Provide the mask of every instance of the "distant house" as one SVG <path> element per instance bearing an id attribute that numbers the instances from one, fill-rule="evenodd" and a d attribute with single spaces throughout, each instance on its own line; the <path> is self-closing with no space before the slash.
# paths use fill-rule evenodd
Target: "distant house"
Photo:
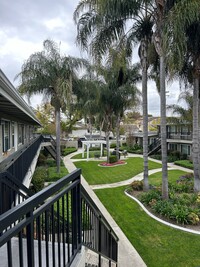
<path id="1" fill-rule="evenodd" d="M 179 151 L 181 155 L 184 155 L 191 159 L 192 155 L 192 125 L 188 123 L 183 123 L 185 124 L 168 124 L 167 127 L 167 142 L 168 150 L 175 151 Z"/>

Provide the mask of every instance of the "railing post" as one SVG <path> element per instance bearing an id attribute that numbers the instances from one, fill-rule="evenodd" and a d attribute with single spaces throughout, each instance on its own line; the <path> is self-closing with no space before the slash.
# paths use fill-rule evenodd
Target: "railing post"
<path id="1" fill-rule="evenodd" d="M 99 216 L 99 234 L 98 232 L 99 238 L 98 246 L 99 254 L 99 265 L 97 266 L 101 267 L 101 240 L 102 242 L 101 237 L 101 229 L 102 231 L 101 226 L 101 216 Z"/>
<path id="2" fill-rule="evenodd" d="M 81 203 L 81 181 L 80 174 L 78 178 L 79 182 L 79 183 L 77 187 L 77 207 L 78 223 L 78 243 L 79 245 L 82 244 L 82 222 L 81 224 L 82 220 L 82 216 Z"/>
<path id="3" fill-rule="evenodd" d="M 30 223 L 28 224 L 26 230 L 27 228 L 27 257 L 28 267 L 34 267 L 34 235 L 33 218 L 33 211 L 29 212 L 26 216 L 26 219 L 30 219 Z"/>

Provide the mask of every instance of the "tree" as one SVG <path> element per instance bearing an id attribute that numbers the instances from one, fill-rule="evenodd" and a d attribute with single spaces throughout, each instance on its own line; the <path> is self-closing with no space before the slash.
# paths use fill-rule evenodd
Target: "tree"
<path id="1" fill-rule="evenodd" d="M 169 52 L 167 55 L 169 63 L 170 70 L 172 75 L 185 73 L 185 80 L 187 79 L 188 83 L 193 83 L 193 154 L 194 176 L 194 190 L 198 192 L 200 191 L 200 148 L 199 144 L 200 138 L 200 128 L 199 122 L 200 118 L 199 113 L 199 106 L 200 102 L 199 95 L 200 71 L 199 73 L 200 65 L 200 23 L 199 2 L 198 0 L 190 1 L 183 0 L 181 1 L 175 1 L 176 3 L 170 13 L 168 20 L 168 29 L 170 30 L 166 31 L 165 40 L 166 46 Z"/>
<path id="2" fill-rule="evenodd" d="M 81 1 L 74 13 L 75 20 L 76 22 L 78 17 L 77 27 L 78 31 L 77 40 L 83 48 L 88 48 L 88 40 L 90 43 L 90 52 L 98 61 L 102 57 L 112 44 L 118 41 L 123 44 L 126 44 L 127 56 L 130 56 L 133 48 L 132 43 L 140 42 L 140 47 L 139 52 L 143 74 L 142 75 L 143 108 L 144 124 L 143 148 L 144 154 L 144 179 L 145 189 L 148 190 L 148 123 L 147 100 L 147 79 L 148 61 L 147 63 L 148 46 L 151 39 L 152 31 L 152 22 L 150 13 L 147 12 L 147 3 L 144 1 L 132 1 L 128 0 L 120 1 L 115 0 L 113 1 L 108 1 L 104 0 L 102 1 Z M 131 27 L 126 33 L 125 28 L 125 24 L 128 20 L 133 22 Z M 85 13 L 81 14 L 82 10 L 87 10 Z"/>
<path id="3" fill-rule="evenodd" d="M 59 46 L 55 42 L 51 40 L 45 40 L 43 43 L 43 51 L 32 54 L 25 62 L 22 67 L 21 72 L 16 76 L 21 78 L 20 85 L 18 89 L 21 94 L 26 94 L 29 98 L 35 94 L 42 93 L 46 102 L 50 100 L 51 104 L 55 109 L 56 127 L 56 152 L 57 172 L 60 172 L 60 113 L 61 109 L 64 111 L 69 103 L 71 98 L 73 87 L 73 82 L 77 79 L 77 75 L 76 71 L 85 64 L 86 66 L 87 62 L 81 59 L 71 57 L 63 56 L 61 55 Z"/>
<path id="4" fill-rule="evenodd" d="M 44 103 L 46 104 L 38 105 L 36 110 L 35 112 L 37 117 L 41 123 L 42 127 L 39 129 L 40 133 L 45 134 L 49 134 L 54 135 L 55 133 L 55 111 L 53 107 L 50 103 Z"/>
<path id="5" fill-rule="evenodd" d="M 102 87 L 98 94 L 100 95 L 99 102 L 99 106 L 101 111 L 104 115 L 104 123 L 106 132 L 107 148 L 108 150 L 109 146 L 109 137 L 111 129 L 116 125 L 117 137 L 117 146 L 116 153 L 119 160 L 119 133 L 120 121 L 123 115 L 125 110 L 133 105 L 135 105 L 139 102 L 138 97 L 139 94 L 135 84 L 139 80 L 140 76 L 138 72 L 138 64 L 130 68 L 124 49 L 110 48 L 109 53 L 105 61 L 105 66 L 99 64 L 97 68 L 97 73 L 102 81 Z M 106 152 L 109 158 L 109 151 Z"/>

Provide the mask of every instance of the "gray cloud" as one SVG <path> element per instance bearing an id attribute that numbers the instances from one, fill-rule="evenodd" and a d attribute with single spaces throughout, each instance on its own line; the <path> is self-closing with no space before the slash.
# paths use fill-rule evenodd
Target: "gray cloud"
<path id="1" fill-rule="evenodd" d="M 75 43 L 76 33 L 76 27 L 73 18 L 73 13 L 79 1 L 80 0 L 59 0 L 55 1 L 43 0 L 19 0 L 15 1 L 11 0 L 0 0 L 0 7 L 0 67 L 13 84 L 17 87 L 17 81 L 14 82 L 14 77 L 20 72 L 23 62 L 33 53 L 42 50 L 42 45 L 44 40 L 49 38 L 61 44 L 61 49 L 63 54 L 80 57 L 84 55 L 76 45 Z M 149 86 L 149 113 L 155 115 L 159 115 L 159 106 L 160 100 L 154 84 L 150 81 Z M 135 51 L 134 58 L 134 62 L 138 60 L 137 50 Z M 174 102 L 175 98 L 171 99 L 166 100 Z M 173 92 L 177 92 L 177 88 L 175 88 Z M 177 93 L 175 93 L 175 94 L 177 98 Z"/>

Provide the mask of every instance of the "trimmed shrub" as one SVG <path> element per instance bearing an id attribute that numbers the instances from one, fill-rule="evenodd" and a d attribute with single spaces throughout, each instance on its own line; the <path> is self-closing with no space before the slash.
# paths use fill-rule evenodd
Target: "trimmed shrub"
<path id="1" fill-rule="evenodd" d="M 35 171 L 31 182 L 32 184 L 32 188 L 31 190 L 35 193 L 36 193 L 43 189 L 44 185 L 44 183 L 47 177 L 47 173 L 46 168 L 42 167 L 37 167 Z"/>
<path id="2" fill-rule="evenodd" d="M 115 155 L 110 155 L 109 158 L 109 163 L 113 163 L 117 162 L 117 156 Z"/>
<path id="3" fill-rule="evenodd" d="M 178 160 L 180 161 L 175 161 L 174 163 L 179 166 L 180 166 L 194 170 L 193 169 L 193 163 L 191 161 L 187 160 Z"/>
<path id="4" fill-rule="evenodd" d="M 74 147 L 69 147 L 62 149 L 62 151 L 61 152 L 63 156 L 65 156 L 77 151 L 78 150 Z"/>
<path id="5" fill-rule="evenodd" d="M 110 148 L 116 148 L 116 144 L 115 143 L 111 143 L 110 146 Z"/>
<path id="6" fill-rule="evenodd" d="M 143 189 L 143 182 L 138 180 L 134 181 L 133 181 L 130 186 L 131 186 L 132 189 L 138 191 L 142 191 Z"/>

